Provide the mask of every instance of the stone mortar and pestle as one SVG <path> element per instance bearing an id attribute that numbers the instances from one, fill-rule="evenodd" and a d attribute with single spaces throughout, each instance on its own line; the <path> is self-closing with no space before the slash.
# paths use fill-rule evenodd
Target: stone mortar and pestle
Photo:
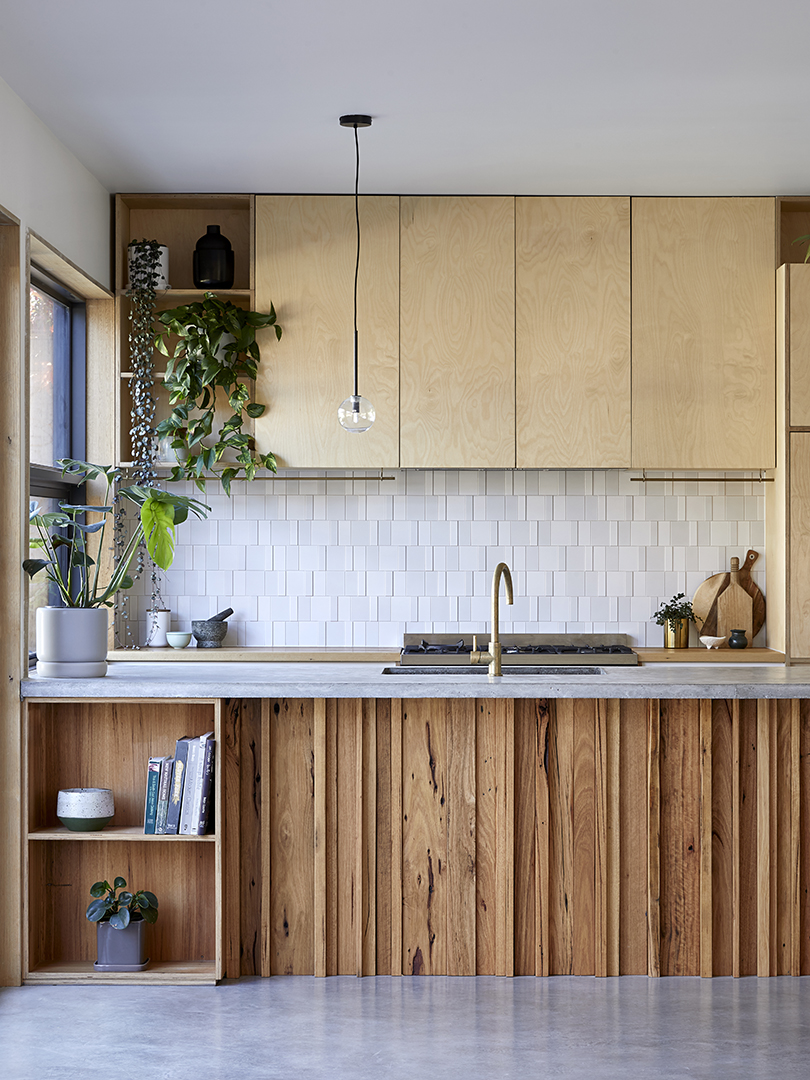
<path id="1" fill-rule="evenodd" d="M 197 643 L 197 648 L 219 648 L 227 632 L 227 619 L 233 612 L 233 608 L 228 608 L 206 620 L 192 620 L 192 633 Z"/>

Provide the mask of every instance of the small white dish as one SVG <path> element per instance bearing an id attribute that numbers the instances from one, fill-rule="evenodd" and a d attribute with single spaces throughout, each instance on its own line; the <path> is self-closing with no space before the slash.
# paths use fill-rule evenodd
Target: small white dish
<path id="1" fill-rule="evenodd" d="M 702 636 L 698 639 L 704 644 L 707 649 L 717 648 L 725 642 L 726 638 L 722 636 L 718 637 L 714 636 Z"/>
<path id="2" fill-rule="evenodd" d="M 167 631 L 166 636 L 168 643 L 172 648 L 181 649 L 187 647 L 191 640 L 191 632 Z"/>

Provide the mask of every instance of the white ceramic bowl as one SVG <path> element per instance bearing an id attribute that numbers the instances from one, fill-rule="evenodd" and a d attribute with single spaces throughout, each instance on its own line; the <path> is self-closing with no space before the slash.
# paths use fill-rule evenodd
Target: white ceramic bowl
<path id="1" fill-rule="evenodd" d="M 722 636 L 718 637 L 712 636 L 702 636 L 698 639 L 705 645 L 707 649 L 717 648 L 725 642 L 726 638 Z"/>
<path id="2" fill-rule="evenodd" d="M 72 831 L 96 831 L 104 828 L 114 816 L 114 804 L 113 793 L 111 789 L 80 788 L 59 790 L 57 800 L 57 816 L 64 826 Z"/>
<path id="3" fill-rule="evenodd" d="M 191 640 L 191 632 L 167 631 L 166 636 L 168 643 L 172 648 L 181 649 L 187 647 Z"/>

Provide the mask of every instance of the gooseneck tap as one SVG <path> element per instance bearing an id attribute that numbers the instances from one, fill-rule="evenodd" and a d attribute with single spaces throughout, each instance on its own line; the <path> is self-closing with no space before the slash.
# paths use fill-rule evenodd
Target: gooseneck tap
<path id="1" fill-rule="evenodd" d="M 513 587 L 510 569 L 504 561 L 496 566 L 493 576 L 492 587 L 492 630 L 488 653 L 477 651 L 475 638 L 473 644 L 473 650 L 470 655 L 471 664 L 489 663 L 489 676 L 502 676 L 501 655 L 502 648 L 499 633 L 499 600 L 500 580 L 503 576 L 506 589 L 506 600 L 509 605 L 513 605 Z"/>

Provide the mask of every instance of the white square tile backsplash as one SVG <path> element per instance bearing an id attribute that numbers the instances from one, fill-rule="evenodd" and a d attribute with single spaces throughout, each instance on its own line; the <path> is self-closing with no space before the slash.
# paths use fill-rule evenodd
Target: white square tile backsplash
<path id="1" fill-rule="evenodd" d="M 373 474 L 347 473 L 338 482 L 310 476 L 282 484 L 261 479 L 250 485 L 234 484 L 231 500 L 211 486 L 209 520 L 190 520 L 179 528 L 175 564 L 164 577 L 163 598 L 180 627 L 232 605 L 227 645 L 399 647 L 403 632 L 457 633 L 483 631 L 489 626 L 491 574 L 498 561 L 507 561 L 514 575 L 515 605 L 501 607 L 503 632 L 618 632 L 628 634 L 635 645 L 661 645 L 663 632 L 649 618 L 660 602 L 680 591 L 692 595 L 701 581 L 753 547 L 761 554 L 753 578 L 765 590 L 764 497 L 759 483 L 631 482 L 627 471 L 395 471 L 393 482 L 380 482 Z M 145 640 L 149 580 L 137 582 L 130 601 L 133 636 Z M 197 496 L 195 488 L 180 485 L 172 489 Z M 766 644 L 764 630 L 755 644 Z"/>

